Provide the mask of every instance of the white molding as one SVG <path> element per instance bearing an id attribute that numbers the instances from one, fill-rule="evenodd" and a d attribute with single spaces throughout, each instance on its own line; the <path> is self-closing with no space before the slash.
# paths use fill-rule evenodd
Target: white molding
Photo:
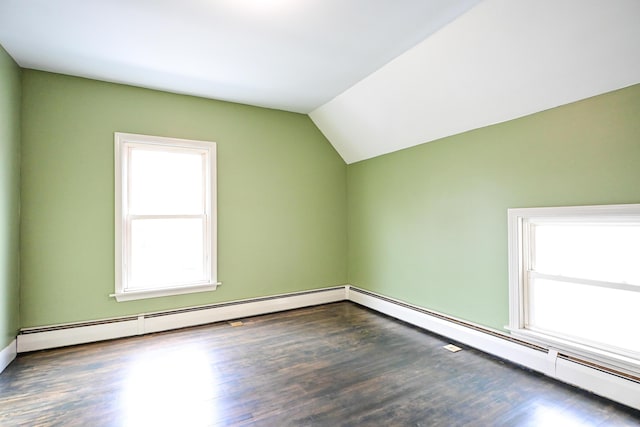
<path id="1" fill-rule="evenodd" d="M 555 378 L 561 381 L 589 391 L 612 400 L 636 409 L 640 410 L 640 384 L 612 374 L 558 357 L 557 361 Z"/>
<path id="2" fill-rule="evenodd" d="M 137 322 L 134 318 L 134 320 L 116 321 L 112 323 L 105 323 L 89 325 L 70 325 L 62 329 L 37 331 L 19 334 L 17 338 L 17 349 L 19 353 L 66 346 L 138 335 Z"/>
<path id="3" fill-rule="evenodd" d="M 519 284 L 523 275 L 523 267 L 521 257 L 523 241 L 522 240 L 523 236 L 521 232 L 522 228 L 522 218 L 517 216 L 512 209 L 508 211 L 508 265 L 509 287 L 509 328 L 513 330 L 521 328 L 521 321 L 524 317 L 522 298 L 522 289 Z"/>
<path id="4" fill-rule="evenodd" d="M 0 373 L 2 373 L 7 366 L 16 358 L 17 354 L 17 342 L 15 338 L 13 341 L 9 343 L 6 347 L 0 350 Z"/>
<path id="5" fill-rule="evenodd" d="M 119 302 L 129 301 L 152 298 L 176 295 L 188 294 L 192 293 L 211 292 L 216 290 L 218 285 L 222 285 L 221 281 L 211 284 L 184 286 L 170 288 L 135 291 L 127 291 L 110 295 L 108 296 L 113 297 Z"/>
<path id="6" fill-rule="evenodd" d="M 138 314 L 126 318 L 108 319 L 86 323 L 57 325 L 53 327 L 33 328 L 23 329 L 17 338 L 17 349 L 18 353 L 132 336 L 181 328 L 293 309 L 341 301 L 346 299 L 344 286 L 294 293 L 215 304 L 209 306 L 195 307 L 165 312 Z"/>
<path id="7" fill-rule="evenodd" d="M 511 330 L 511 336 L 526 342 L 545 347 L 556 348 L 561 352 L 569 356 L 573 356 L 582 359 L 588 360 L 599 365 L 637 377 L 640 373 L 640 361 L 637 354 L 620 352 L 615 359 L 615 364 L 612 362 L 611 353 L 605 349 L 600 349 L 567 340 L 559 336 L 557 337 L 527 329 Z"/>
<path id="8" fill-rule="evenodd" d="M 205 324 L 270 313 L 341 301 L 345 300 L 345 287 L 340 287 L 309 293 L 291 294 L 272 298 L 267 300 L 247 301 L 236 304 L 226 304 L 208 309 L 180 313 L 155 317 L 151 316 L 144 318 L 144 327 L 145 333 L 157 332 L 172 329 Z"/>
<path id="9" fill-rule="evenodd" d="M 552 348 L 546 349 L 536 349 L 510 340 L 508 335 L 497 331 L 492 331 L 484 327 L 464 321 L 469 327 L 440 317 L 440 313 L 433 312 L 368 291 L 348 286 L 347 294 L 349 300 L 364 306 L 477 349 L 539 372 L 550 377 L 586 390 L 636 409 L 640 409 L 640 383 L 626 378 L 559 357 L 558 350 Z M 478 327 L 488 332 L 483 332 L 474 327 Z"/>
<path id="10" fill-rule="evenodd" d="M 619 220 L 626 217 L 636 221 L 635 217 L 640 216 L 640 204 L 615 204 L 606 205 L 559 206 L 519 208 L 509 208 L 508 213 L 518 217 L 522 217 L 533 218 L 537 221 L 541 222 L 545 219 L 552 218 L 552 222 L 558 222 L 557 216 L 562 216 L 571 221 L 579 220 L 584 221 L 586 217 L 594 218 L 609 217 Z"/>

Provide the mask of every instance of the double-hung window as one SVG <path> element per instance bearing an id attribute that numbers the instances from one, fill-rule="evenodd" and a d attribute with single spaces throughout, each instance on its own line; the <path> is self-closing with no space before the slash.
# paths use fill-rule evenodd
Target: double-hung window
<path id="1" fill-rule="evenodd" d="M 509 209 L 510 271 L 510 328 L 513 334 L 576 355 L 585 357 L 635 373 L 640 372 L 640 235 L 640 205 L 604 205 L 576 207 Z"/>
<path id="2" fill-rule="evenodd" d="M 116 282 L 114 295 L 118 301 L 214 290 L 217 285 L 216 268 L 216 146 L 213 142 L 197 141 L 122 133 L 115 133 L 115 240 Z"/>

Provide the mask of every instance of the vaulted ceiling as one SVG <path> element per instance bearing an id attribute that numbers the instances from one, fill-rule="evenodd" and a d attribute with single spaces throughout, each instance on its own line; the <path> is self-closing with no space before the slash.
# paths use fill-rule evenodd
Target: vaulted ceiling
<path id="1" fill-rule="evenodd" d="M 494 123 L 501 122 L 640 82 L 640 0 L 178 0 L 0 0 L 0 43 L 21 67 L 30 68 L 308 114 L 346 161 L 350 163 Z"/>

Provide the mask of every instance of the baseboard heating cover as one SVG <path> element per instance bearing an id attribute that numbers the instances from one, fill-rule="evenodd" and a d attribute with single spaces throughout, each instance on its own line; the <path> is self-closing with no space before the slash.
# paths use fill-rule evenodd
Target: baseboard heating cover
<path id="1" fill-rule="evenodd" d="M 153 313 L 149 313 L 110 319 L 33 328 L 23 328 L 17 336 L 17 352 L 20 353 L 50 348 L 66 346 L 151 333 L 247 317 L 346 300 L 346 286 L 338 286 L 281 295 L 263 297 Z"/>
<path id="2" fill-rule="evenodd" d="M 347 290 L 347 298 L 353 302 L 469 346 L 544 374 L 550 377 L 631 407 L 640 410 L 640 380 L 599 367 L 571 359 L 555 350 L 533 345 L 511 337 L 507 334 L 454 318 L 365 290 L 350 286 Z"/>

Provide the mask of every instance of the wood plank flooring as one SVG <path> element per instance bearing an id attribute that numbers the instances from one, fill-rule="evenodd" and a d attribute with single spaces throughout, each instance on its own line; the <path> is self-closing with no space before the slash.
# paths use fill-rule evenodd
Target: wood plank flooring
<path id="1" fill-rule="evenodd" d="M 244 319 L 241 327 L 222 323 L 150 335 L 20 355 L 0 376 L 0 426 L 383 426 L 640 426 L 639 412 L 522 369 L 464 346 L 462 351 L 452 354 L 441 347 L 449 341 L 348 302 L 327 305 Z"/>

